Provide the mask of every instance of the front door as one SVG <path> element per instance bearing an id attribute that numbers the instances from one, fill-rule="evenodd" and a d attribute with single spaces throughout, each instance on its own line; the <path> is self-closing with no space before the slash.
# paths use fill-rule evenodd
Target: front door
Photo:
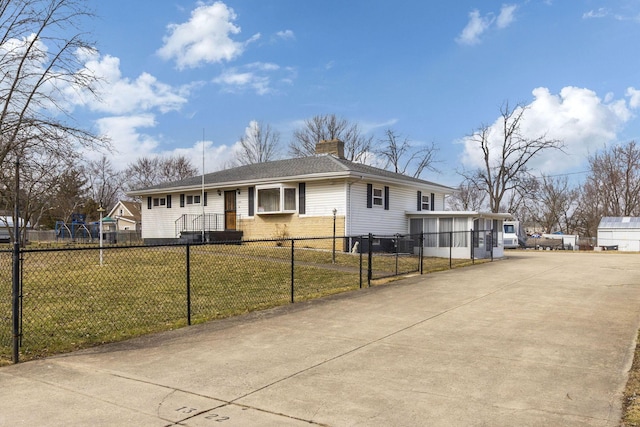
<path id="1" fill-rule="evenodd" d="M 224 192 L 225 200 L 225 230 L 236 230 L 236 193 L 237 192 L 234 190 Z"/>

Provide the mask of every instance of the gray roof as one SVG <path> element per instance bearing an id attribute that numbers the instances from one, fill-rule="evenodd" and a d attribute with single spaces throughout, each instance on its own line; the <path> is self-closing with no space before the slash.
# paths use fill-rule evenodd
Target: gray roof
<path id="1" fill-rule="evenodd" d="M 389 180 L 400 180 L 408 183 L 440 187 L 446 191 L 453 191 L 450 187 L 400 174 L 374 167 L 338 158 L 332 155 L 318 155 L 314 156 L 281 160 L 252 164 L 228 169 L 207 174 L 204 177 L 204 183 L 206 187 L 216 186 L 247 181 L 252 182 L 281 179 L 292 177 L 319 174 L 363 175 Z M 175 188 L 194 187 L 202 185 L 202 175 L 174 182 L 163 183 L 153 186 L 132 191 L 131 194 L 142 194 L 147 191 L 152 191 Z"/>
<path id="2" fill-rule="evenodd" d="M 603 217 L 600 222 L 598 228 L 630 229 L 640 229 L 640 217 Z"/>

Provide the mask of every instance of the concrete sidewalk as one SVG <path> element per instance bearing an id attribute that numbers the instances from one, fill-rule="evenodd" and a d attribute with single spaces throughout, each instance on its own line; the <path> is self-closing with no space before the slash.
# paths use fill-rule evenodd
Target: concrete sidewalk
<path id="1" fill-rule="evenodd" d="M 621 413 L 621 395 L 627 378 L 640 319 L 640 256 L 608 253 L 516 252 L 503 261 L 406 279 L 393 284 L 164 333 L 43 360 L 0 368 L 0 426 L 310 426 L 617 426 Z"/>

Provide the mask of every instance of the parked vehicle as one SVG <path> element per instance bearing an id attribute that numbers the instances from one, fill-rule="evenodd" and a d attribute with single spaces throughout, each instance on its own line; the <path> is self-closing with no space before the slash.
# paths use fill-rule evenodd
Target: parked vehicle
<path id="1" fill-rule="evenodd" d="M 519 221 L 516 220 L 512 221 L 503 221 L 503 240 L 505 249 L 515 249 L 519 247 L 524 247 L 526 243 L 526 238 L 524 233 L 520 225 Z"/>

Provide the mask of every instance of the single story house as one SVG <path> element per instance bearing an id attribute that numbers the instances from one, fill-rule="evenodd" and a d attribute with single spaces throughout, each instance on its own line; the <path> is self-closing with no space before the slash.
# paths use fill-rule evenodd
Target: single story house
<path id="1" fill-rule="evenodd" d="M 597 246 L 606 249 L 616 249 L 620 251 L 640 251 L 640 217 L 603 217 L 600 222 L 597 229 Z"/>
<path id="2" fill-rule="evenodd" d="M 492 236 L 483 235 L 474 240 L 476 244 L 483 244 L 491 238 L 491 251 L 481 251 L 487 256 L 503 257 L 502 238 L 502 220 L 511 217 L 507 214 L 445 211 L 445 196 L 455 191 L 450 187 L 350 161 L 344 158 L 344 142 L 337 140 L 318 142 L 315 156 L 266 162 L 237 167 L 179 181 L 161 184 L 128 192 L 129 196 L 142 197 L 142 237 L 145 243 L 162 243 L 183 240 L 234 240 L 273 239 L 301 237 L 331 237 L 335 223 L 337 236 L 356 236 L 372 234 L 381 236 L 425 232 L 446 232 L 478 230 L 496 230 Z M 471 257 L 471 238 L 454 237 L 454 244 L 462 259 Z M 446 245 L 449 254 L 448 235 L 434 242 L 425 241 L 425 249 L 433 249 L 439 252 Z M 355 242 L 346 238 L 342 250 L 351 251 Z M 420 246 L 416 240 L 412 247 Z"/>

